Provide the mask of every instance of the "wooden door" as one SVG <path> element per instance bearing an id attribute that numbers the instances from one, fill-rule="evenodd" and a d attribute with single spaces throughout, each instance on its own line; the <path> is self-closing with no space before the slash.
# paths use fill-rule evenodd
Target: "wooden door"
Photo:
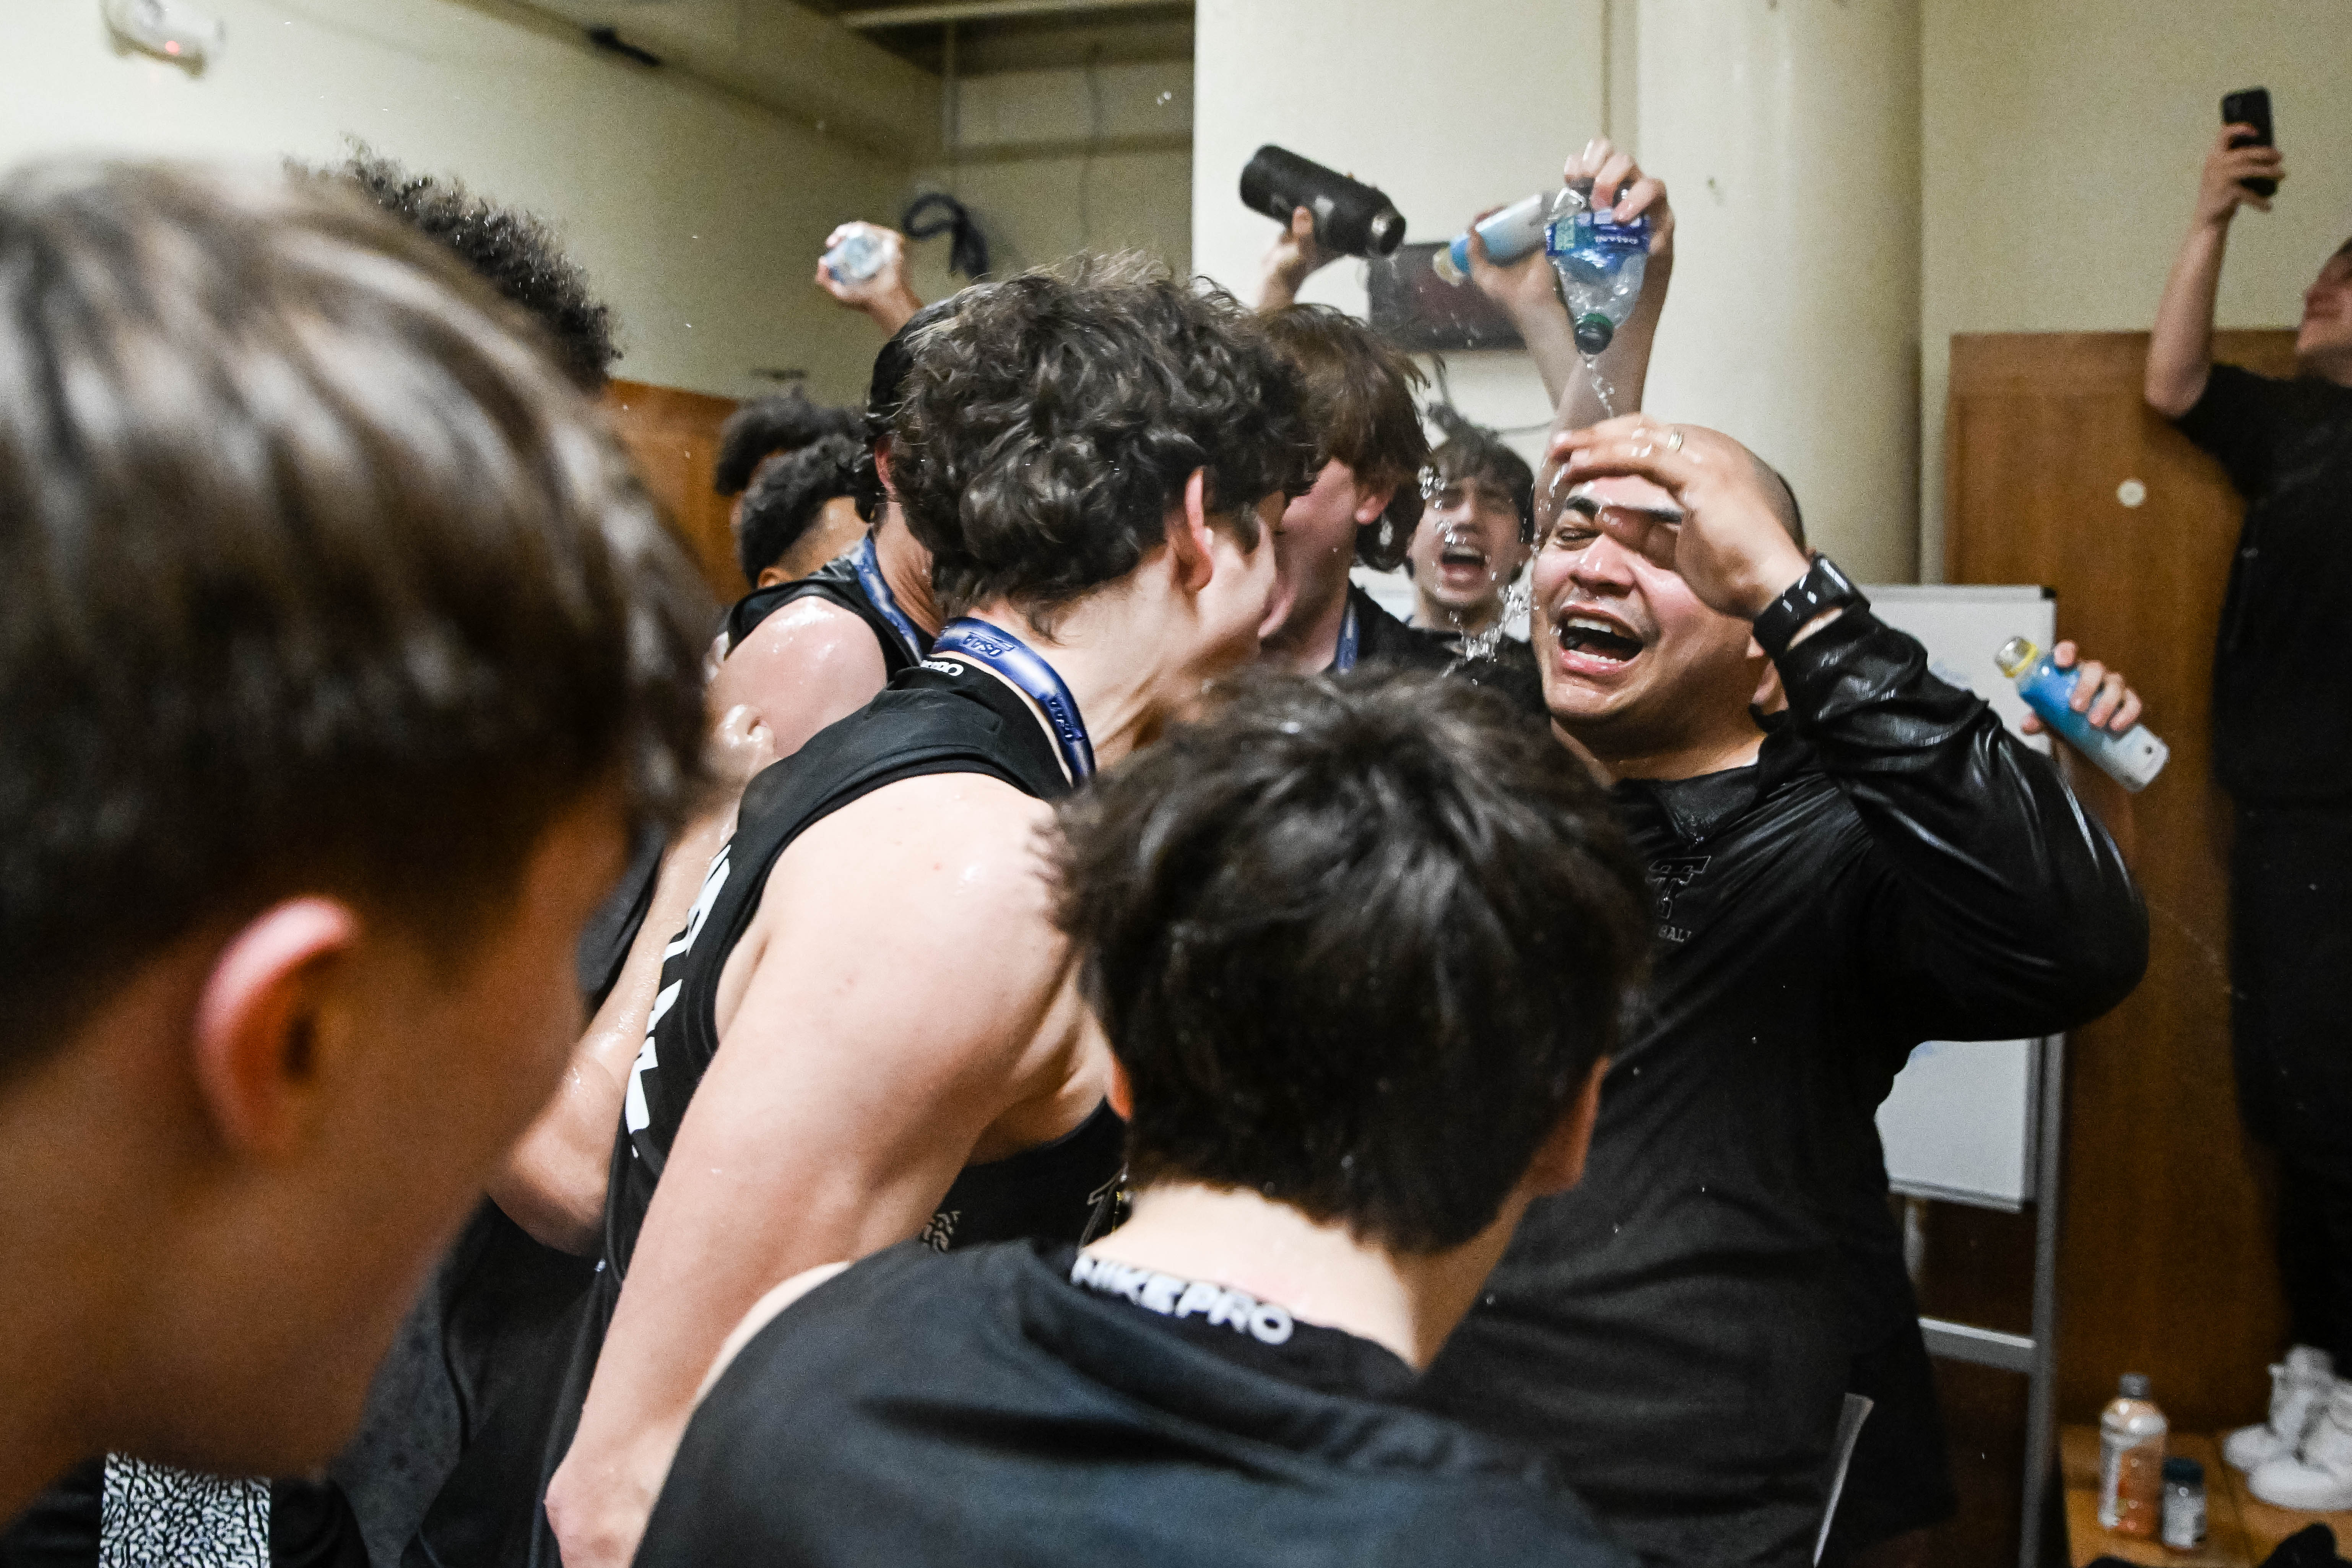
<path id="1" fill-rule="evenodd" d="M 1950 385 L 1947 576 L 1956 583 L 2042 583 L 2056 588 L 2059 633 L 2125 671 L 2148 701 L 2147 721 L 2173 748 L 2168 772 L 2140 795 L 2086 789 L 2122 842 L 2149 906 L 2149 972 L 2136 993 L 2110 1015 L 2075 1033 L 2070 1050 L 2061 1264 L 2060 1411 L 2063 1420 L 2093 1420 L 2125 1370 L 2147 1372 L 2177 1429 L 2208 1430 L 2260 1417 L 2269 1395 L 2264 1365 L 2280 1350 L 2286 1323 L 2272 1262 L 2270 1215 L 2237 1117 L 2229 1055 L 2226 896 L 2227 801 L 2210 780 L 2210 658 L 2242 507 L 2218 467 L 2141 402 L 2146 333 L 1955 335 Z M 2220 333 L 2216 358 L 2274 375 L 2292 373 L 2292 332 Z"/>
<path id="2" fill-rule="evenodd" d="M 614 380 L 608 386 L 604 403 L 646 487 L 693 552 L 718 603 L 729 604 L 750 589 L 738 563 L 730 528 L 731 499 L 712 492 L 711 479 L 719 427 L 738 405 L 732 400 L 658 385 Z"/>

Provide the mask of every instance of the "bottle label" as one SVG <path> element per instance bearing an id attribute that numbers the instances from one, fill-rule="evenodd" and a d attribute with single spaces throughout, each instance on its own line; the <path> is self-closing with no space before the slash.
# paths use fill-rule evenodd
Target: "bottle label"
<path id="1" fill-rule="evenodd" d="M 1649 225 L 1647 216 L 1638 216 L 1624 224 L 1598 219 L 1589 211 L 1549 221 L 1545 229 L 1545 249 L 1549 256 L 1558 257 L 1580 252 L 1646 253 L 1648 247 Z"/>
<path id="2" fill-rule="evenodd" d="M 2163 1505 L 2161 1540 L 2166 1546 L 2179 1549 L 2192 1549 L 2203 1543 L 2207 1533 L 2207 1513 L 2206 1500 L 2202 1489 L 2179 1486 L 2167 1488 Z"/>
<path id="3" fill-rule="evenodd" d="M 2161 1468 L 2166 1445 L 2161 1436 L 2128 1443 L 2103 1433 L 2097 1518 L 2103 1529 L 2144 1539 L 2156 1538 L 2161 1504 Z"/>

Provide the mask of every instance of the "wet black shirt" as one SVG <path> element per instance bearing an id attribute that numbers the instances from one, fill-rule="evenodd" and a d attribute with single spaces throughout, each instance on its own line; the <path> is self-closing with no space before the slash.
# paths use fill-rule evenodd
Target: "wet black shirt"
<path id="1" fill-rule="evenodd" d="M 1752 765 L 1675 783 L 1627 781 L 1613 793 L 1654 890 L 1657 941 L 1646 1011 L 1614 1061 L 1581 1184 L 1533 1205 L 1483 1299 L 1433 1366 L 1422 1394 L 1436 1408 L 1550 1450 L 1580 1496 L 1651 1563 L 1806 1563 L 1823 1500 L 1820 1486 L 1852 1352 L 1902 1327 L 1908 1306 L 1873 1115 L 1913 1047 L 1925 1039 L 2014 1038 L 2063 1029 L 2107 1009 L 2136 984 L 2146 960 L 2146 919 L 2110 839 L 2074 802 L 2050 763 L 2011 736 L 1982 701 L 1932 677 L 1916 641 L 1852 610 L 1778 659 L 1791 707 Z"/>
<path id="2" fill-rule="evenodd" d="M 2247 504 L 2213 656 L 2213 752 L 2217 775 L 2242 805 L 2343 804 L 2352 801 L 2352 664 L 2343 658 L 2344 626 L 2352 598 L 2352 390 L 2320 379 L 2275 380 L 2217 363 L 2198 403 L 2178 423 L 2182 431 L 2219 460 Z"/>
<path id="3" fill-rule="evenodd" d="M 907 1246 L 869 1258 L 796 1302 L 754 1337 L 719 1380 L 690 1422 L 635 1561 L 643 1568 L 791 1562 L 809 1565 L 1024 1563 L 1031 1568 L 1129 1563 L 1352 1568 L 1459 1563 L 1631 1568 L 1538 1457 L 1393 1402 L 1411 1372 L 1387 1351 L 1336 1331 L 1301 1327 L 1292 1345 L 1239 1350 L 1232 1330 L 1179 1321 L 1070 1282 L 1071 1249 L 1013 1244 L 932 1258 Z"/>

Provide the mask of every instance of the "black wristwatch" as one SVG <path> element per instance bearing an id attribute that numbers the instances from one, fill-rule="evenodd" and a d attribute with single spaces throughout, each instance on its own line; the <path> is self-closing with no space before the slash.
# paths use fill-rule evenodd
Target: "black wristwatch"
<path id="1" fill-rule="evenodd" d="M 1815 553 L 1805 574 L 1770 604 L 1753 622 L 1753 636 L 1768 656 L 1777 659 L 1803 627 L 1827 610 L 1846 606 L 1868 608 L 1868 599 L 1826 555 Z"/>

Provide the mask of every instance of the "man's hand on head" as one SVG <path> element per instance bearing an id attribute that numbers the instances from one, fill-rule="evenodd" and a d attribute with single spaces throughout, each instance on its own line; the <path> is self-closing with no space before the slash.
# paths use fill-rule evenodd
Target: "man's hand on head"
<path id="1" fill-rule="evenodd" d="M 2285 175 L 2282 154 L 2276 147 L 2253 145 L 2231 147 L 2234 137 L 2256 133 L 2252 125 L 2236 124 L 2222 127 L 2202 167 L 2195 219 L 2200 225 L 2220 228 L 2229 224 L 2241 204 L 2268 213 L 2273 201 L 2246 188 L 2241 182 L 2254 177 L 2284 182 Z"/>
<path id="2" fill-rule="evenodd" d="M 1559 486 L 1615 476 L 1639 476 L 1665 489 L 1681 510 L 1680 520 L 1619 508 L 1599 508 L 1597 524 L 1622 545 L 1681 575 L 1702 602 L 1721 614 L 1752 620 L 1809 570 L 1810 559 L 1783 525 L 1786 489 L 1773 471 L 1735 439 L 1702 426 L 1663 425 L 1636 414 L 1554 437 L 1549 456 Z"/>
<path id="3" fill-rule="evenodd" d="M 1306 206 L 1294 209 L 1288 228 L 1279 232 L 1260 261 L 1261 280 L 1257 309 L 1264 312 L 1283 309 L 1296 302 L 1297 293 L 1307 278 L 1338 258 L 1323 247 L 1316 237 L 1313 214 Z"/>

